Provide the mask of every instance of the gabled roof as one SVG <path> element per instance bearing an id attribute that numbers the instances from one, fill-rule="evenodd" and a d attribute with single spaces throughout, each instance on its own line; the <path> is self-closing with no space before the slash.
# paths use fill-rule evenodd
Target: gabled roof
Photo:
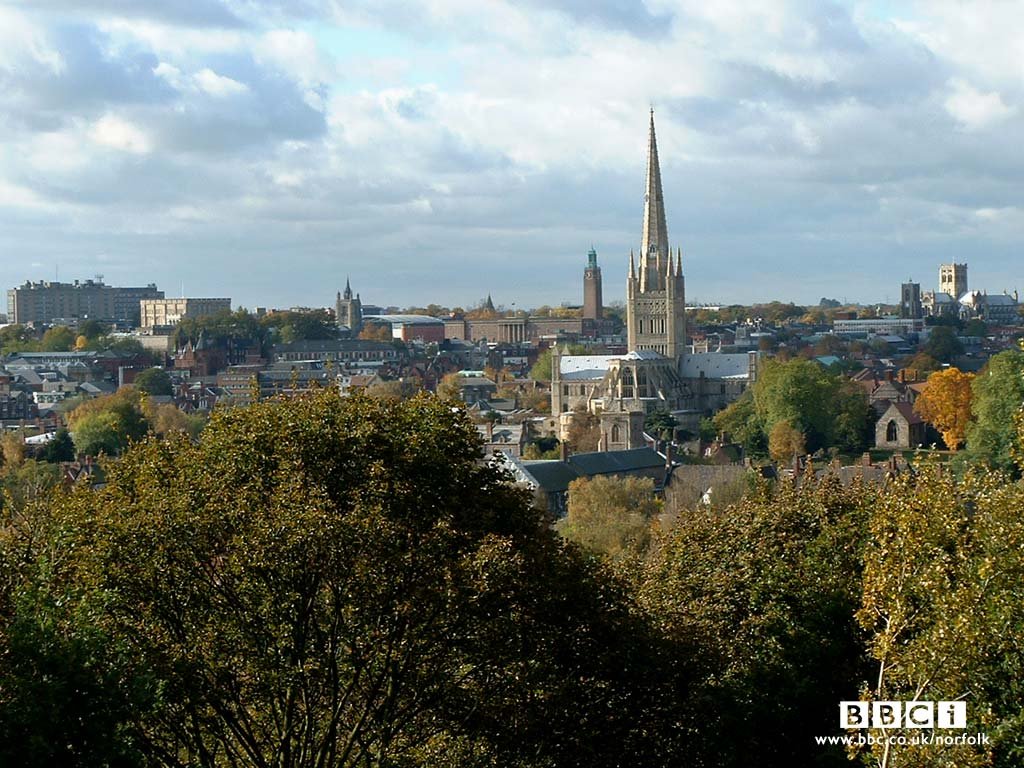
<path id="1" fill-rule="evenodd" d="M 540 489 L 549 493 L 563 492 L 567 491 L 569 484 L 580 476 L 576 470 L 568 464 L 559 460 L 534 460 L 520 462 L 521 467 L 533 480 Z"/>
<path id="2" fill-rule="evenodd" d="M 611 361 L 619 358 L 621 356 L 609 355 L 578 355 L 574 356 L 562 356 L 559 360 L 559 368 L 562 379 L 567 381 L 576 380 L 594 380 L 603 378 L 609 367 Z"/>
<path id="3" fill-rule="evenodd" d="M 606 474 L 612 474 L 660 467 L 665 464 L 665 459 L 653 449 L 647 447 L 635 449 L 574 454 L 568 458 L 568 463 L 582 476 L 590 476 Z"/>
<path id="4" fill-rule="evenodd" d="M 902 402 L 891 402 L 889 406 L 881 416 L 881 420 L 893 417 L 892 410 L 894 409 L 906 420 L 908 424 L 915 424 L 926 423 L 913 409 L 913 407 L 910 403 Z"/>

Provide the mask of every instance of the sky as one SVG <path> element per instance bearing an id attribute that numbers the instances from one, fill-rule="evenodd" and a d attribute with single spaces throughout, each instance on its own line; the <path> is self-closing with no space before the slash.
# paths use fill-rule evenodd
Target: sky
<path id="1" fill-rule="evenodd" d="M 682 247 L 689 302 L 746 303 L 775 299 L 807 304 L 826 297 L 855 302 L 898 302 L 899 284 L 909 279 L 935 289 L 940 262 L 968 262 L 971 289 L 1024 291 L 1021 245 L 1024 233 L 1024 16 L 1015 2 L 789 2 L 782 0 L 8 0 L 0 0 L 0 288 L 11 288 L 28 280 L 85 279 L 100 274 L 112 285 L 156 284 L 170 296 L 229 296 L 236 306 L 327 306 L 348 277 L 365 304 L 472 306 L 489 293 L 496 304 L 519 308 L 582 302 L 582 274 L 591 245 L 599 252 L 606 301 L 622 300 L 629 252 L 640 241 L 649 108 L 654 107 L 671 247 Z"/>

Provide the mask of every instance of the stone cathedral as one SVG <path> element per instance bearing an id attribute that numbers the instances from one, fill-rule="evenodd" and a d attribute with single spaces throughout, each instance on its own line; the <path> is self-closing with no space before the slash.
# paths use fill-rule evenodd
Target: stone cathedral
<path id="1" fill-rule="evenodd" d="M 720 409 L 737 398 L 756 377 L 758 354 L 690 353 L 686 338 L 685 285 L 680 248 L 674 255 L 670 249 L 653 113 L 650 117 L 641 242 L 638 256 L 630 252 L 626 287 L 628 352 L 624 355 L 563 355 L 557 347 L 553 352 L 552 414 L 560 414 L 563 437 L 576 410 L 583 409 L 600 416 L 603 450 L 617 450 L 644 446 L 643 427 L 645 415 L 659 411 L 670 411 L 682 425 L 694 430 L 701 417 Z"/>

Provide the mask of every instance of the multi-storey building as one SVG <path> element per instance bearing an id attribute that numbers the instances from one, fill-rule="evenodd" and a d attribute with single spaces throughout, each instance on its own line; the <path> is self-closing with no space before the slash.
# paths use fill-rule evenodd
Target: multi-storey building
<path id="1" fill-rule="evenodd" d="M 144 299 L 140 301 L 141 328 L 174 326 L 186 319 L 193 319 L 215 315 L 231 310 L 231 300 L 227 298 L 164 298 L 160 299 Z"/>
<path id="2" fill-rule="evenodd" d="M 69 283 L 44 281 L 30 282 L 8 291 L 8 314 L 11 322 L 20 324 L 37 323 L 49 323 L 55 320 L 76 322 L 88 319 L 137 326 L 140 322 L 140 301 L 144 299 L 164 299 L 164 293 L 153 284 L 142 287 L 118 287 L 105 285 L 99 278 Z"/>

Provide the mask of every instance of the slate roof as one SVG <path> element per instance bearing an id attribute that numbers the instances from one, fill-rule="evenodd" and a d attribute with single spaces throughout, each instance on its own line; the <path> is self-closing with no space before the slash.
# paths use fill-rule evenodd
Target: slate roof
<path id="1" fill-rule="evenodd" d="M 559 460 L 534 460 L 530 461 L 522 461 L 521 466 L 534 481 L 540 489 L 548 493 L 561 492 L 567 491 L 569 484 L 580 476 L 573 467 Z"/>
<path id="2" fill-rule="evenodd" d="M 585 453 L 571 455 L 568 459 L 568 463 L 582 476 L 592 476 L 596 475 L 620 473 L 663 466 L 666 460 L 652 448 L 646 447 L 628 450 Z"/>
<path id="3" fill-rule="evenodd" d="M 683 359 L 682 375 L 686 378 L 699 378 L 701 374 L 710 379 L 748 379 L 750 361 L 748 353 L 739 353 L 731 354 L 710 352 L 706 353 L 687 354 Z"/>
<path id="4" fill-rule="evenodd" d="M 610 362 L 621 357 L 614 355 L 577 355 L 573 356 L 561 356 L 559 366 L 562 380 L 566 381 L 579 380 L 590 380 L 603 378 L 609 367 Z"/>

